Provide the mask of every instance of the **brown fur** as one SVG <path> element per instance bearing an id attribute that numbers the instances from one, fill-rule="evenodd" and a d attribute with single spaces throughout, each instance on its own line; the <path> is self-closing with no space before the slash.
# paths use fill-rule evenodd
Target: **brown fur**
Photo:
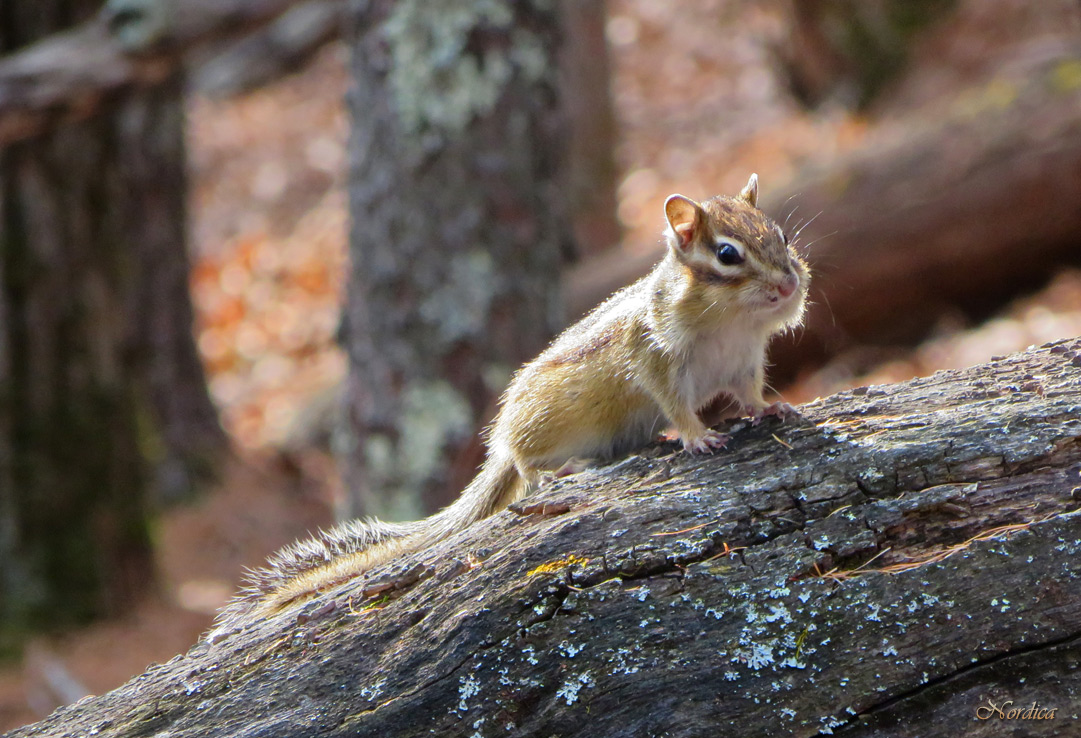
<path id="1" fill-rule="evenodd" d="M 224 611 L 214 637 L 401 556 L 416 552 L 506 507 L 535 488 L 544 472 L 560 469 L 573 458 L 611 458 L 649 442 L 664 425 L 675 427 L 688 451 L 701 452 L 721 444 L 721 436 L 704 425 L 698 412 L 719 394 L 729 394 L 744 412 L 760 412 L 766 405 L 762 395 L 766 343 L 772 334 L 799 323 L 809 278 L 805 265 L 783 242 L 776 225 L 757 209 L 757 179 L 754 175 L 738 197 L 717 197 L 700 204 L 681 196 L 671 196 L 664 206 L 669 225 L 667 255 L 647 276 L 616 294 L 562 334 L 539 357 L 519 370 L 506 392 L 488 437 L 488 455 L 480 472 L 455 503 L 430 518 L 413 523 L 352 522 L 285 550 L 253 576 L 243 597 Z M 712 247 L 721 238 L 740 244 L 745 261 L 738 265 L 721 265 Z M 797 290 L 788 299 L 779 299 L 779 284 L 797 278 Z"/>
<path id="2" fill-rule="evenodd" d="M 593 337 L 582 345 L 569 347 L 566 352 L 548 358 L 543 361 L 543 366 L 552 367 L 564 364 L 577 364 L 608 345 L 615 340 L 623 329 L 623 325 L 615 324 L 605 331 Z"/>

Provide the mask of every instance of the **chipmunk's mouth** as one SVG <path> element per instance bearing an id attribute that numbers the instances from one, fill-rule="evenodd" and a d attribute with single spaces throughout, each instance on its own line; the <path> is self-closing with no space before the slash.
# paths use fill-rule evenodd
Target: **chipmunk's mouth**
<path id="1" fill-rule="evenodd" d="M 779 309 L 792 302 L 794 297 L 800 292 L 800 280 L 796 273 L 789 271 L 778 283 L 767 283 L 763 285 L 762 296 L 766 307 Z"/>
<path id="2" fill-rule="evenodd" d="M 780 309 L 790 304 L 794 300 L 795 293 L 791 293 L 787 295 L 782 295 L 775 292 L 763 292 L 761 304 L 765 309 Z"/>
<path id="3" fill-rule="evenodd" d="M 798 289 L 787 295 L 772 291 L 761 291 L 755 301 L 755 310 L 764 316 L 769 316 L 769 320 L 776 319 L 786 320 L 790 315 L 799 311 L 801 302 L 800 297 L 801 293 Z"/>

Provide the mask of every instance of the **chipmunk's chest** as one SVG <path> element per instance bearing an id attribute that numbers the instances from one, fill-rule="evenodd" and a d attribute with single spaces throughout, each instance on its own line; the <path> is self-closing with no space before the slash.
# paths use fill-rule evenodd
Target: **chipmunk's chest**
<path id="1" fill-rule="evenodd" d="M 749 385 L 764 362 L 766 338 L 758 333 L 742 330 L 719 330 L 697 336 L 687 347 L 679 379 L 682 393 L 693 407 L 701 407 L 719 394 Z"/>

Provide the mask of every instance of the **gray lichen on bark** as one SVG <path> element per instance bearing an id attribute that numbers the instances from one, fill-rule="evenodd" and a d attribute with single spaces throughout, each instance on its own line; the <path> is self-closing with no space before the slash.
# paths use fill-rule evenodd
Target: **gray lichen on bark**
<path id="1" fill-rule="evenodd" d="M 402 393 L 402 412 L 397 440 L 380 433 L 370 434 L 364 449 L 370 483 L 382 491 L 385 502 L 383 514 L 395 519 L 416 519 L 424 516 L 426 512 L 413 492 L 439 471 L 445 443 L 463 442 L 473 433 L 474 417 L 466 400 L 447 381 L 435 380 L 428 382 L 417 381 L 408 385 Z"/>
<path id="2" fill-rule="evenodd" d="M 101 14 L 109 26 L 109 31 L 126 52 L 133 53 L 148 50 L 163 39 L 174 19 L 173 1 L 169 0 L 107 0 Z"/>
<path id="3" fill-rule="evenodd" d="M 342 336 L 350 356 L 345 437 L 340 441 L 351 496 L 342 514 L 411 517 L 446 504 L 470 478 L 474 461 L 463 454 L 503 386 L 492 385 L 541 349 L 561 323 L 558 283 L 561 254 L 571 238 L 560 171 L 565 140 L 554 60 L 561 32 L 557 10 L 551 3 L 453 0 L 440 3 L 372 1 L 364 5 L 353 43 L 355 84 L 349 99 L 355 122 L 351 143 L 351 271 Z"/>
<path id="4" fill-rule="evenodd" d="M 490 254 L 482 249 L 473 249 L 463 254 L 453 255 L 448 258 L 444 281 L 434 286 L 433 290 L 423 298 L 419 308 L 420 315 L 435 327 L 435 337 L 444 345 L 450 345 L 457 341 L 482 336 L 486 327 L 493 298 L 503 289 L 503 282 Z"/>
<path id="5" fill-rule="evenodd" d="M 383 35 L 390 49 L 391 65 L 388 78 L 402 130 L 417 135 L 461 132 L 478 116 L 488 114 L 500 98 L 507 83 L 517 74 L 530 84 L 551 73 L 550 61 L 542 39 L 528 29 L 516 27 L 514 5 L 510 0 L 446 0 L 435 5 L 425 0 L 401 0 L 392 11 L 383 28 Z M 491 30 L 509 35 L 510 43 L 504 48 L 492 44 L 478 54 L 469 52 L 472 35 Z"/>

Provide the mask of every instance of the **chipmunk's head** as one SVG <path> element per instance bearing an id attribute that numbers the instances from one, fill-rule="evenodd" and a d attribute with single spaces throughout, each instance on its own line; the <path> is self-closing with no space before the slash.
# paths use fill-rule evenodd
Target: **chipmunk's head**
<path id="1" fill-rule="evenodd" d="M 758 178 L 752 173 L 746 186 L 736 197 L 718 196 L 700 203 L 679 194 L 669 196 L 664 205 L 669 228 L 666 235 L 670 248 L 676 259 L 688 273 L 692 284 L 701 291 L 703 300 L 727 310 L 735 307 L 776 327 L 796 325 L 801 320 L 809 279 L 808 268 L 790 245 L 783 229 L 758 209 Z"/>

